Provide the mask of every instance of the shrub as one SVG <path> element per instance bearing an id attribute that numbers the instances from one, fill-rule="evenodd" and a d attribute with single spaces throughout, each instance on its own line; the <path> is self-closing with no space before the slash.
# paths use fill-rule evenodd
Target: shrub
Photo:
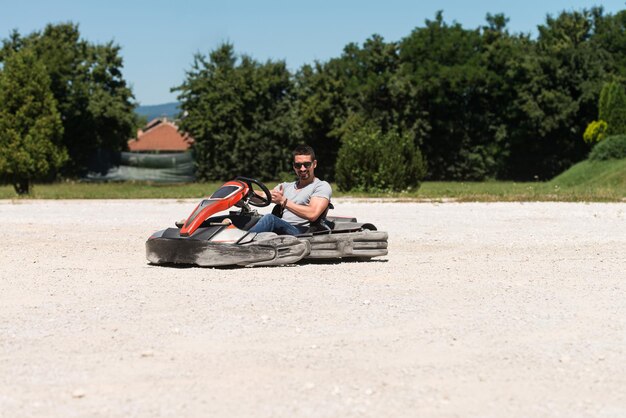
<path id="1" fill-rule="evenodd" d="M 607 127 L 607 123 L 603 120 L 591 122 L 587 127 L 583 135 L 583 138 L 585 142 L 590 144 L 594 144 L 602 140 L 606 137 Z"/>
<path id="2" fill-rule="evenodd" d="M 400 191 L 419 188 L 420 183 L 426 172 L 425 163 L 419 149 L 415 147 L 413 139 L 409 134 L 401 134 L 395 130 L 384 133 L 377 127 L 370 125 L 366 125 L 348 131 L 344 134 L 336 165 L 336 181 L 339 189 L 345 191 L 352 190 L 372 192 L 379 191 Z"/>
<path id="3" fill-rule="evenodd" d="M 626 158 L 626 135 L 614 135 L 606 138 L 595 146 L 590 153 L 589 160 L 594 161 L 600 161 Z"/>

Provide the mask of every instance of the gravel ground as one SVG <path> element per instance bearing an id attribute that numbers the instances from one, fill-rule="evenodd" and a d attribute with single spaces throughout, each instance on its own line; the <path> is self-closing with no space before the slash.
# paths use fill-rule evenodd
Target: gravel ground
<path id="1" fill-rule="evenodd" d="M 151 233 L 190 213 L 197 201 L 0 201 L 0 417 L 190 417 L 223 416 L 412 417 L 416 416 L 547 417 L 626 417 L 626 204 L 542 203 L 399 203 L 337 199 L 335 215 L 354 215 L 389 232 L 390 255 L 377 261 L 234 269 L 170 268 L 147 265 L 143 243 Z"/>

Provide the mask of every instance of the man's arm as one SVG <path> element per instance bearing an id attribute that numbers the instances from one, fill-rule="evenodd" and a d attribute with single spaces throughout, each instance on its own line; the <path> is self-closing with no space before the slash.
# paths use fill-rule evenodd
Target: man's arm
<path id="1" fill-rule="evenodd" d="M 316 220 L 324 211 L 328 206 L 329 200 L 324 197 L 311 197 L 308 205 L 303 205 L 297 204 L 284 198 L 283 198 L 286 203 L 283 207 L 300 217 L 308 220 L 311 222 Z"/>

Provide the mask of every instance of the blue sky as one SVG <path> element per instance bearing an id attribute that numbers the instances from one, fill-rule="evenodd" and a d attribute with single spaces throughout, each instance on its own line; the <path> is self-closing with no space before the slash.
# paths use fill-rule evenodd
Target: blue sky
<path id="1" fill-rule="evenodd" d="M 467 28 L 474 28 L 484 24 L 486 13 L 503 13 L 510 19 L 508 27 L 511 32 L 536 33 L 536 26 L 544 22 L 547 14 L 554 15 L 561 11 L 603 6 L 606 13 L 613 13 L 626 8 L 625 0 L 532 0 L 518 1 L 476 0 L 472 1 L 452 0 L 429 1 L 389 0 L 372 1 L 364 0 L 317 0 L 313 1 L 263 0 L 214 1 L 210 0 L 149 1 L 141 0 L 32 0 L 6 1 L 0 8 L 0 38 L 5 40 L 14 28 L 24 35 L 44 28 L 47 23 L 71 22 L 78 23 L 83 38 L 96 43 L 112 41 L 121 46 L 124 60 L 124 77 L 131 85 L 137 101 L 144 105 L 158 104 L 177 100 L 170 88 L 182 83 L 196 53 L 206 54 L 223 42 L 228 41 L 234 44 L 237 53 L 245 53 L 261 61 L 268 59 L 284 59 L 293 71 L 305 63 L 337 57 L 348 42 L 360 43 L 376 32 L 389 41 L 401 40 L 417 26 L 423 26 L 424 20 L 433 18 L 437 10 L 443 10 L 446 22 L 457 21 Z"/>

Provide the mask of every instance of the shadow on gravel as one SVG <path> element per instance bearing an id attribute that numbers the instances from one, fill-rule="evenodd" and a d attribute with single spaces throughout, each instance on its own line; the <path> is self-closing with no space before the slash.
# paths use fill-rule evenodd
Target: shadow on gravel
<path id="1" fill-rule="evenodd" d="M 151 267 L 163 268 L 180 269 L 188 269 L 192 268 L 207 269 L 230 270 L 243 268 L 246 266 L 229 265 L 231 266 L 201 266 L 193 264 L 164 263 L 162 264 L 146 263 Z"/>
<path id="2" fill-rule="evenodd" d="M 239 266 L 235 265 L 225 266 L 215 266 L 211 267 L 194 265 L 195 264 L 188 264 L 166 263 L 162 264 L 146 263 L 151 267 L 162 267 L 176 269 L 183 269 L 198 268 L 224 270 L 233 270 L 248 267 L 282 268 L 289 267 L 294 267 L 304 265 L 334 265 L 341 264 L 372 263 L 386 263 L 389 261 L 385 259 L 353 258 L 349 258 L 345 259 L 304 259 L 295 263 L 276 266 Z"/>
<path id="3" fill-rule="evenodd" d="M 323 265 L 350 264 L 361 263 L 386 263 L 389 261 L 385 259 L 356 258 L 348 258 L 346 259 L 305 259 L 301 260 L 296 263 L 298 265 L 318 264 Z"/>

